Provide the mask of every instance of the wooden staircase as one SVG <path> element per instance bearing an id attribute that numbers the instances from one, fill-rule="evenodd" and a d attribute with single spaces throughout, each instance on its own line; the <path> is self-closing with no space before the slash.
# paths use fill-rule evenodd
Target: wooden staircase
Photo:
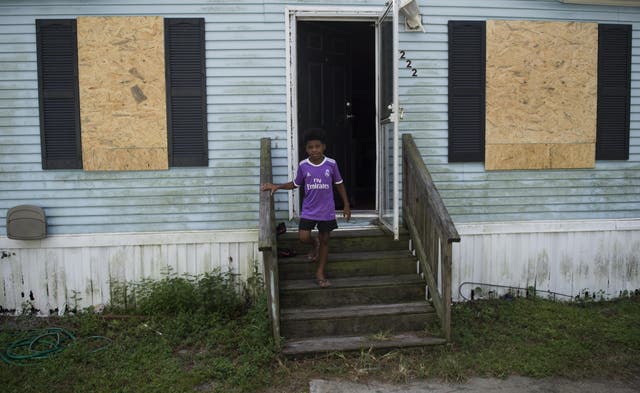
<path id="1" fill-rule="evenodd" d="M 418 273 L 417 259 L 408 250 L 409 241 L 407 235 L 402 235 L 399 241 L 394 241 L 392 235 L 380 228 L 358 230 L 337 230 L 332 233 L 326 274 L 332 285 L 328 288 L 320 288 L 314 280 L 316 265 L 305 258 L 309 248 L 299 243 L 296 232 L 288 232 L 278 237 L 278 248 L 294 249 L 298 256 L 278 259 L 280 322 L 280 334 L 284 339 L 281 350 L 287 355 L 298 355 L 310 353 L 355 350 L 372 348 L 377 349 L 432 345 L 446 343 L 445 338 L 430 334 L 426 328 L 438 319 L 434 308 L 425 299 L 425 281 Z"/>

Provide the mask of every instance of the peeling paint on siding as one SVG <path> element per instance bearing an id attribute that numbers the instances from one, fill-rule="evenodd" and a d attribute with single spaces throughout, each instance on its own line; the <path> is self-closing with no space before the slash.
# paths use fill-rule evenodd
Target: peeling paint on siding
<path id="1" fill-rule="evenodd" d="M 168 272 L 180 275 L 197 275 L 217 269 L 237 275 L 240 281 L 246 281 L 254 270 L 254 264 L 260 265 L 261 256 L 257 249 L 257 234 L 248 233 L 224 233 L 222 237 L 210 232 L 196 235 L 192 233 L 153 234 L 112 236 L 104 241 L 98 235 L 74 245 L 73 236 L 65 240 L 66 244 L 50 247 L 5 249 L 1 251 L 5 257 L 0 260 L 0 311 L 12 310 L 19 313 L 24 307 L 36 309 L 42 316 L 68 309 L 83 308 L 109 303 L 113 293 L 118 291 L 117 285 L 140 281 L 145 278 L 160 279 Z M 139 244 L 120 244 L 127 236 L 140 238 Z"/>
<path id="2" fill-rule="evenodd" d="M 458 293 L 458 287 L 465 282 L 472 282 L 547 290 L 576 297 L 587 292 L 591 294 L 601 294 L 605 298 L 617 297 L 625 291 L 640 290 L 640 220 L 630 220 L 623 230 L 611 230 L 616 225 L 605 225 L 616 221 L 575 222 L 572 229 L 567 222 L 538 222 L 547 229 L 542 231 L 536 226 L 526 230 L 521 230 L 527 223 L 504 223 L 500 229 L 489 224 L 456 224 L 462 241 L 454 244 L 453 261 L 453 280 L 452 284 L 454 299 L 462 300 Z M 602 226 L 602 230 L 582 228 L 591 224 Z M 463 293 L 463 297 L 469 297 L 469 293 Z M 563 230 L 553 229 L 554 225 Z"/>

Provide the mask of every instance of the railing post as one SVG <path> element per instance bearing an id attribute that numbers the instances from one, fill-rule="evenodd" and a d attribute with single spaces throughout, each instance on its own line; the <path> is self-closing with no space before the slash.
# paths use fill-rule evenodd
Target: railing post
<path id="1" fill-rule="evenodd" d="M 259 249 L 263 255 L 263 266 L 268 305 L 269 316 L 272 324 L 272 332 L 276 345 L 280 346 L 279 305 L 278 270 L 277 250 L 274 201 L 270 192 L 260 192 L 259 205 Z M 272 173 L 271 144 L 270 138 L 262 138 L 260 148 L 260 184 L 268 183 L 272 183 L 273 179 Z"/>
<path id="2" fill-rule="evenodd" d="M 446 241 L 442 250 L 442 294 L 444 310 L 443 314 L 442 327 L 446 341 L 451 341 L 451 312 L 452 290 L 452 242 Z"/>

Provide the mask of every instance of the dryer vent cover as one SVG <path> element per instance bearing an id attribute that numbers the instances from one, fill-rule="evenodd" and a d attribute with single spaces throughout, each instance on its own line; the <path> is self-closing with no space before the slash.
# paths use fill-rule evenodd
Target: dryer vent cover
<path id="1" fill-rule="evenodd" d="M 6 222 L 7 234 L 8 238 L 19 240 L 36 240 L 45 238 L 47 234 L 47 225 L 45 213 L 42 208 L 30 205 L 21 205 L 11 208 L 8 212 Z"/>

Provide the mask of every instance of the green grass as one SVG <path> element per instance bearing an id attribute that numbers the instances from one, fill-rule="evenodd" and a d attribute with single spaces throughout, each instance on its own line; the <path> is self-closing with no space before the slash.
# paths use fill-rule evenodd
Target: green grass
<path id="1" fill-rule="evenodd" d="M 279 358 L 269 335 L 270 329 L 264 294 L 258 289 L 262 284 L 259 280 L 238 295 L 233 277 L 213 274 L 200 277 L 182 278 L 167 276 L 164 280 L 140 283 L 127 290 L 127 308 L 112 309 L 103 314 L 84 313 L 60 318 L 4 317 L 0 319 L 0 345 L 4 348 L 29 329 L 59 325 L 72 332 L 79 340 L 56 356 L 29 366 L 17 366 L 0 363 L 0 378 L 3 392 L 252 392 L 256 391 L 297 393 L 307 391 L 309 379 L 318 377 L 405 382 L 415 379 L 432 378 L 450 381 L 462 381 L 473 376 L 503 377 L 517 375 L 536 377 L 599 378 L 634 379 L 640 371 L 640 297 L 604 302 L 576 303 L 559 303 L 538 299 L 494 300 L 456 304 L 453 308 L 453 343 L 437 347 L 377 352 L 365 350 L 351 353 L 333 353 L 297 360 Z M 97 353 L 87 338 L 95 335 L 109 337 L 111 344 Z"/>
<path id="2" fill-rule="evenodd" d="M 270 382 L 272 377 L 270 370 L 275 354 L 264 294 L 254 288 L 238 292 L 232 276 L 214 273 L 198 277 L 177 277 L 171 274 L 159 281 L 145 281 L 132 286 L 121 293 L 128 293 L 128 308 L 116 307 L 101 315 L 88 312 L 60 318 L 6 317 L 0 319 L 0 345 L 3 349 L 30 330 L 53 326 L 64 327 L 79 339 L 58 354 L 46 360 L 26 362 L 21 366 L 0 363 L 0 377 L 3 392 L 191 392 L 196 388 L 206 391 L 227 392 L 251 392 Z M 110 345 L 98 352 L 92 352 L 95 346 L 88 338 L 97 335 L 110 338 Z"/>
<path id="3" fill-rule="evenodd" d="M 457 380 L 467 378 L 471 371 L 480 375 L 504 377 L 513 374 L 535 377 L 559 376 L 572 378 L 595 377 L 633 377 L 640 368 L 640 302 L 638 298 L 606 302 L 580 303 L 560 303 L 537 299 L 521 299 L 513 301 L 492 301 L 460 305 L 454 308 L 454 344 L 440 351 L 445 358 L 455 365 L 455 373 L 435 366 L 430 374 L 445 376 Z"/>
<path id="4" fill-rule="evenodd" d="M 287 360 L 280 366 L 282 374 L 289 377 L 282 380 L 282 385 L 274 387 L 270 392 L 305 392 L 303 385 L 313 378 L 337 377 L 355 381 L 372 379 L 391 382 L 407 382 L 412 380 L 433 378 L 451 382 L 461 382 L 475 376 L 504 378 L 510 375 L 536 377 L 563 377 L 572 379 L 595 378 L 607 378 L 637 381 L 640 374 L 640 297 L 605 302 L 563 303 L 537 299 L 495 300 L 471 302 L 454 305 L 452 315 L 453 335 L 451 344 L 437 347 L 399 350 L 378 353 L 364 350 L 356 353 L 332 353 L 295 361 Z M 297 387 L 285 390 L 288 385 Z"/>

